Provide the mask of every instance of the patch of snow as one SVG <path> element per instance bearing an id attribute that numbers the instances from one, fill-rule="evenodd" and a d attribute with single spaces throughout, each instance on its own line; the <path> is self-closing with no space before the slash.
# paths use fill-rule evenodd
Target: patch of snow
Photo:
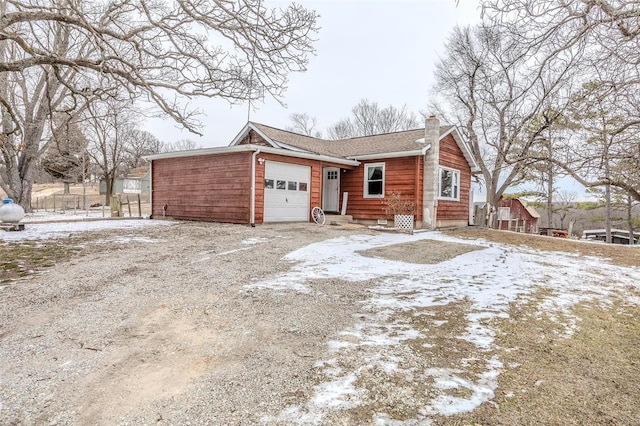
<path id="1" fill-rule="evenodd" d="M 242 243 L 240 244 L 253 245 L 267 242 L 269 238 L 261 237 L 254 237 L 252 238 L 246 239 L 240 242 Z"/>
<path id="2" fill-rule="evenodd" d="M 251 247 L 242 247 L 244 248 L 240 248 L 218 253 L 218 256 L 222 256 L 235 253 L 241 251 L 251 250 Z"/>
<path id="3" fill-rule="evenodd" d="M 339 334 L 336 339 L 329 342 L 329 349 L 336 358 L 318 364 L 329 378 L 327 382 L 316 386 L 315 395 L 303 406 L 289 407 L 277 416 L 278 420 L 296 422 L 308 415 L 313 423 L 320 423 L 326 410 L 358 404 L 359 390 L 353 386 L 362 370 L 343 371 L 334 366 L 341 365 L 337 360 L 349 356 L 353 348 L 379 348 L 380 354 L 386 348 L 398 347 L 406 341 L 424 337 L 408 323 L 390 320 L 395 313 L 423 310 L 453 303 L 467 304 L 466 330 L 459 338 L 470 342 L 490 357 L 483 361 L 485 369 L 472 380 L 456 369 L 432 369 L 425 372 L 405 370 L 404 374 L 432 378 L 440 392 L 421 412 L 419 418 L 399 423 L 394 422 L 384 413 L 377 413 L 375 420 L 376 424 L 428 424 L 430 415 L 451 415 L 472 410 L 493 398 L 498 376 L 503 367 L 498 357 L 489 355 L 495 348 L 495 332 L 490 323 L 497 318 L 508 318 L 510 304 L 523 302 L 540 288 L 552 290 L 539 307 L 542 312 L 565 327 L 565 336 L 577 330 L 577 321 L 570 313 L 570 307 L 585 301 L 606 301 L 617 295 L 624 295 L 625 286 L 638 287 L 637 269 L 620 267 L 603 263 L 602 259 L 555 252 L 543 252 L 523 247 L 515 247 L 483 241 L 469 241 L 443 235 L 437 232 L 409 234 L 389 233 L 340 237 L 310 245 L 290 253 L 284 258 L 293 264 L 289 271 L 274 278 L 247 284 L 246 289 L 311 292 L 306 283 L 315 279 L 339 279 L 349 281 L 373 281 L 377 284 L 371 289 L 372 296 L 363 306 L 363 310 L 371 314 L 359 316 L 355 325 Z M 438 264 L 416 264 L 362 256 L 358 252 L 373 248 L 424 239 L 476 245 L 481 248 Z M 384 369 L 400 372 L 398 360 L 382 355 L 374 361 Z M 472 396 L 462 397 L 449 394 L 447 390 L 463 388 Z M 600 269 L 601 275 L 589 272 Z M 421 346 L 428 349 L 431 345 L 426 343 Z"/>
<path id="4" fill-rule="evenodd" d="M 177 222 L 159 220 L 147 220 L 139 219 L 135 220 L 119 219 L 113 220 L 103 220 L 82 222 L 46 223 L 35 223 L 25 224 L 25 231 L 0 231 L 0 241 L 7 242 L 34 240 L 36 241 L 71 237 L 78 233 L 85 232 L 121 229 L 136 229 L 144 227 L 175 225 Z"/>

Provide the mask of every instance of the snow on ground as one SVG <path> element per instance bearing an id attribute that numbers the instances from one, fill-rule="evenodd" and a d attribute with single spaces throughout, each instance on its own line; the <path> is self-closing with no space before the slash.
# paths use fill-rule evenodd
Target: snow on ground
<path id="1" fill-rule="evenodd" d="M 87 215 L 73 215 L 70 211 L 66 214 L 50 213 L 29 214 L 20 222 L 25 224 L 25 231 L 8 231 L 0 230 L 0 243 L 7 242 L 34 240 L 44 240 L 70 237 L 79 232 L 108 230 L 115 229 L 134 229 L 151 226 L 164 226 L 177 223 L 168 221 L 140 219 L 113 219 L 107 218 L 103 220 L 95 217 L 85 221 Z M 120 243 L 128 242 L 137 237 L 118 237 L 113 240 Z M 137 238 L 139 242 L 150 242 L 150 240 Z"/>
<path id="2" fill-rule="evenodd" d="M 39 211 L 26 214 L 24 218 L 21 222 L 24 223 L 40 222 L 63 221 L 78 221 L 98 219 L 108 219 L 111 214 L 110 209 L 106 207 L 105 211 L 101 210 L 71 210 L 52 212 Z"/>
<path id="3" fill-rule="evenodd" d="M 402 424 L 429 423 L 429 417 L 437 414 L 448 415 L 471 411 L 482 403 L 493 398 L 498 376 L 504 367 L 496 355 L 492 354 L 495 349 L 495 332 L 486 321 L 498 317 L 507 318 L 510 302 L 522 302 L 537 289 L 544 288 L 551 290 L 539 313 L 557 321 L 562 318 L 566 337 L 576 329 L 576 319 L 570 315 L 569 309 L 578 302 L 595 300 L 606 305 L 611 297 L 623 295 L 625 286 L 639 286 L 637 279 L 638 270 L 606 264 L 599 258 L 552 252 L 545 252 L 481 241 L 471 242 L 431 232 L 412 235 L 392 234 L 345 236 L 309 245 L 285 256 L 293 264 L 290 271 L 272 279 L 252 283 L 245 288 L 312 293 L 307 281 L 314 279 L 339 279 L 351 281 L 377 280 L 378 285 L 372 289 L 373 296 L 365 302 L 359 322 L 349 330 L 344 330 L 329 346 L 334 358 L 320 362 L 328 381 L 317 386 L 313 397 L 303 405 L 292 406 L 275 416 L 264 416 L 263 421 L 321 424 L 328 411 L 351 408 L 362 403 L 360 397 L 363 391 L 355 385 L 363 370 L 362 363 L 352 369 L 346 368 L 355 351 L 367 354 L 363 361 L 369 366 L 405 375 L 407 382 L 434 383 L 438 395 L 419 411 L 418 418 L 405 423 L 394 420 L 386 413 L 378 413 L 375 418 L 377 424 Z M 471 343 L 482 353 L 487 353 L 483 371 L 469 380 L 469 373 L 457 369 L 435 368 L 420 371 L 402 366 L 403 362 L 388 349 L 398 348 L 406 341 L 424 336 L 409 323 L 392 321 L 392 315 L 402 312 L 415 312 L 456 302 L 468 303 L 466 332 L 457 337 Z M 362 256 L 357 251 L 421 239 L 429 239 L 479 245 L 483 249 L 464 254 L 439 264 L 414 264 Z M 431 327 L 442 326 L 434 322 Z M 627 300 L 635 304 L 639 300 Z"/>

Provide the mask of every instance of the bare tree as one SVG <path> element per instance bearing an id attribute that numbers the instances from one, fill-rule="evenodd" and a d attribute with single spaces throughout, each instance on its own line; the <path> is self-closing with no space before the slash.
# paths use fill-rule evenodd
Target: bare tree
<path id="1" fill-rule="evenodd" d="M 183 151 L 186 150 L 200 149 L 203 148 L 202 145 L 197 144 L 195 141 L 188 139 L 184 139 L 172 142 L 165 143 L 162 149 L 163 152 Z"/>
<path id="2" fill-rule="evenodd" d="M 162 151 L 163 147 L 163 143 L 152 134 L 147 131 L 137 129 L 133 129 L 124 134 L 125 139 L 123 141 L 124 153 L 122 173 L 126 175 L 131 169 L 145 165 L 145 161 L 142 157 L 146 155 L 156 154 Z"/>
<path id="3" fill-rule="evenodd" d="M 586 95 L 588 87 L 592 90 L 597 87 L 601 97 L 607 92 L 609 97 L 615 96 L 616 101 L 606 106 L 607 114 L 617 116 L 616 123 L 609 122 L 605 131 L 615 133 L 616 145 L 620 143 L 628 131 L 637 132 L 640 116 L 638 109 L 640 86 L 640 48 L 640 26 L 637 21 L 640 14 L 640 3 L 636 1 L 612 0 L 586 1 L 490 0 L 483 3 L 484 13 L 492 18 L 501 29 L 532 49 L 546 49 L 558 54 L 581 51 L 583 58 L 578 77 L 584 85 L 573 95 L 575 100 Z M 594 161 L 594 152 L 588 152 L 593 145 L 575 144 L 573 159 L 551 159 L 554 163 L 565 170 L 587 188 L 615 186 L 622 189 L 636 199 L 640 200 L 640 148 L 632 143 L 621 150 L 607 151 L 607 166 L 601 161 L 598 167 Z M 590 105 L 582 105 L 594 112 Z"/>
<path id="4" fill-rule="evenodd" d="M 129 101 L 114 97 L 102 102 L 92 102 L 86 112 L 85 129 L 91 142 L 89 149 L 89 153 L 94 163 L 98 168 L 106 184 L 105 203 L 109 205 L 113 190 L 114 183 L 118 174 L 122 173 L 126 156 L 127 142 L 131 140 L 131 135 L 136 133 L 135 125 L 138 121 L 137 111 L 133 109 Z"/>
<path id="5" fill-rule="evenodd" d="M 496 205 L 500 197 L 509 186 L 520 182 L 527 177 L 526 172 L 529 166 L 536 161 L 529 156 L 531 150 L 543 140 L 543 134 L 561 115 L 565 105 L 553 103 L 563 99 L 563 92 L 571 77 L 570 72 L 578 57 L 571 52 L 554 53 L 544 49 L 532 49 L 490 21 L 485 21 L 482 25 L 472 28 L 455 28 L 446 46 L 446 54 L 437 65 L 436 74 L 435 95 L 440 102 L 433 107 L 452 122 L 462 123 L 462 131 L 466 134 L 472 151 L 478 161 L 487 194 L 487 200 L 490 207 Z"/>
<path id="6" fill-rule="evenodd" d="M 577 196 L 575 192 L 570 191 L 566 190 L 557 190 L 557 196 L 558 200 L 553 207 L 553 211 L 557 214 L 560 221 L 559 229 L 565 229 L 565 221 L 570 212 L 571 208 L 572 208 Z"/>
<path id="7" fill-rule="evenodd" d="M 64 183 L 64 193 L 69 195 L 69 184 L 81 182 L 87 174 L 90 162 L 87 151 L 87 139 L 79 127 L 77 123 L 69 121 L 67 116 L 60 120 L 55 120 L 56 126 L 53 132 L 52 139 L 48 144 L 48 148 L 42 157 L 41 162 L 43 169 L 53 177 L 60 180 Z"/>
<path id="8" fill-rule="evenodd" d="M 322 132 L 316 129 L 317 121 L 316 117 L 312 117 L 306 113 L 292 113 L 289 118 L 292 124 L 286 130 L 303 135 L 310 136 L 318 138 L 322 138 Z"/>
<path id="9" fill-rule="evenodd" d="M 334 139 L 343 139 L 361 136 L 366 136 L 412 129 L 418 128 L 420 123 L 415 114 L 407 110 L 406 105 L 399 108 L 390 105 L 381 109 L 377 102 L 373 102 L 363 98 L 357 105 L 353 107 L 351 117 L 342 120 L 329 127 L 328 132 L 329 138 Z"/>
<path id="10" fill-rule="evenodd" d="M 29 210 L 34 165 L 42 151 L 41 141 L 46 139 L 47 122 L 54 112 L 62 110 L 77 113 L 91 101 L 111 94 L 117 89 L 126 92 L 132 99 L 142 94 L 161 111 L 189 130 L 198 132 L 202 125 L 197 121 L 198 111 L 188 108 L 188 100 L 196 96 L 225 99 L 230 102 L 260 99 L 268 94 L 279 100 L 284 92 L 289 72 L 306 70 L 309 57 L 314 51 L 312 46 L 317 14 L 294 4 L 283 9 L 265 9 L 259 0 L 217 0 L 210 2 L 183 0 L 176 2 L 141 0 L 118 2 L 63 0 L 44 2 L 36 0 L 0 0 L 0 156 L 0 184 L 7 193 Z"/>

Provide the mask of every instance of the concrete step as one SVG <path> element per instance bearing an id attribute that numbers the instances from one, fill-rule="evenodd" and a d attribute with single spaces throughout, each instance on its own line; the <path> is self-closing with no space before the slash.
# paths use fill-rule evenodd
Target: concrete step
<path id="1" fill-rule="evenodd" d="M 325 217 L 325 224 L 329 225 L 333 223 L 338 224 L 345 224 L 352 223 L 354 218 L 350 215 L 327 214 L 326 213 Z"/>

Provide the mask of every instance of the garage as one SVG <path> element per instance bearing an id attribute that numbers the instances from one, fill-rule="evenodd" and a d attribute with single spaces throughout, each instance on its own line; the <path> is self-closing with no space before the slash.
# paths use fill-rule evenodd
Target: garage
<path id="1" fill-rule="evenodd" d="M 273 161 L 265 161 L 264 214 L 264 222 L 279 222 L 308 221 L 310 208 L 309 197 L 310 167 Z"/>

